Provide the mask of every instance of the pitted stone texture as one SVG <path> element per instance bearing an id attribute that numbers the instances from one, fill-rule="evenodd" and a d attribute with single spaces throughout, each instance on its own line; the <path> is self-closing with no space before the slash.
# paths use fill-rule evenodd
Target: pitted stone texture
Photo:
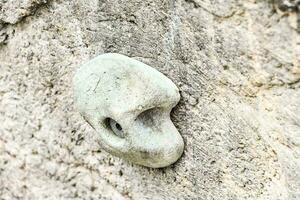
<path id="1" fill-rule="evenodd" d="M 75 102 L 81 114 L 88 123 L 96 130 L 101 142 L 101 146 L 107 151 L 115 155 L 141 165 L 156 168 L 166 167 L 177 161 L 182 154 L 184 145 L 182 138 L 173 124 L 170 119 L 170 113 L 172 109 L 178 102 L 180 98 L 179 90 L 173 82 L 155 69 L 141 62 L 123 55 L 112 53 L 108 53 L 97 57 L 80 67 L 76 73 L 74 80 L 74 90 Z"/>
<path id="2" fill-rule="evenodd" d="M 39 5 L 45 4 L 48 0 L 17 0 L 19 1 L 11 0 L 2 0 L 0 3 L 0 11 L 1 9 L 0 16 L 0 25 L 2 21 L 2 23 L 15 24 L 21 20 L 23 18 L 30 15 L 37 9 Z"/>
<path id="3" fill-rule="evenodd" d="M 146 199 L 255 200 L 300 200 L 299 124 L 300 102 L 300 67 L 299 33 L 289 25 L 288 16 L 278 13 L 271 1 L 259 0 L 215 1 L 183 0 L 175 1 L 149 0 L 76 0 L 53 0 L 15 25 L 8 25 L 6 43 L 0 46 L 0 199 L 129 199 L 140 200 Z M 72 79 L 79 65 L 105 52 L 115 52 L 134 58 L 155 68 L 173 81 L 179 89 L 182 98 L 171 114 L 171 118 L 184 140 L 185 148 L 183 155 L 174 165 L 163 169 L 152 169 L 136 165 L 106 153 L 99 145 L 100 139 L 83 119 L 73 105 Z"/>

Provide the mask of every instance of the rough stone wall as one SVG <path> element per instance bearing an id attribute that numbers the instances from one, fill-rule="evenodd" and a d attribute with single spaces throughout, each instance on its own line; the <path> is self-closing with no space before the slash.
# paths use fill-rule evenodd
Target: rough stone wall
<path id="1" fill-rule="evenodd" d="M 0 0 L 0 199 L 147 199 L 254 200 L 300 200 L 300 54 L 299 1 L 293 0 L 145 0 Z M 175 82 L 181 93 L 181 101 L 172 114 L 172 119 L 185 140 L 185 154 L 176 164 L 164 169 L 151 169 L 135 165 L 112 156 L 102 150 L 98 143 L 97 133 L 84 121 L 73 106 L 72 91 L 72 79 L 74 72 L 79 65 L 104 52 L 117 52 L 137 59 L 150 65 L 162 72 Z"/>

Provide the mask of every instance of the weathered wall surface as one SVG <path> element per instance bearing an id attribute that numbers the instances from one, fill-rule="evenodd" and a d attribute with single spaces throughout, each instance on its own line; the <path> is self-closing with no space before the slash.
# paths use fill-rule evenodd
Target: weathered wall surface
<path id="1" fill-rule="evenodd" d="M 177 0 L 81 0 L 77 1 L 63 0 L 1 0 L 0 6 L 0 199 L 169 199 L 238 200 L 243 199 L 268 200 L 300 200 L 300 38 L 297 18 L 299 14 L 298 1 L 232 0 Z M 172 114 L 172 119 L 185 140 L 185 154 L 176 164 L 164 169 L 150 169 L 132 164 L 110 155 L 100 148 L 97 135 L 80 116 L 73 106 L 72 91 L 72 78 L 75 70 L 80 64 L 104 52 L 117 52 L 140 60 L 154 67 L 172 79 L 180 89 L 181 101 Z"/>

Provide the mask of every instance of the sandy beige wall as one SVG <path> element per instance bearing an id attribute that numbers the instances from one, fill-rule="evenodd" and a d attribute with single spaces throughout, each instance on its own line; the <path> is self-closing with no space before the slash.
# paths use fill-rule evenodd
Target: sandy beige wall
<path id="1" fill-rule="evenodd" d="M 229 1 L 187 0 L 170 1 L 158 0 L 81 0 L 75 1 L 41 0 L 0 1 L 0 199 L 146 199 L 261 200 L 300 200 L 300 38 L 296 4 L 288 9 L 278 5 L 278 1 L 252 0 Z M 151 169 L 135 165 L 112 156 L 102 150 L 98 144 L 99 137 L 74 109 L 72 95 L 72 78 L 75 70 L 80 64 L 104 52 L 116 52 L 135 58 L 152 66 L 167 75 L 180 89 L 181 101 L 172 114 L 172 119 L 185 140 L 185 148 L 183 157 L 172 166 L 164 169 Z"/>

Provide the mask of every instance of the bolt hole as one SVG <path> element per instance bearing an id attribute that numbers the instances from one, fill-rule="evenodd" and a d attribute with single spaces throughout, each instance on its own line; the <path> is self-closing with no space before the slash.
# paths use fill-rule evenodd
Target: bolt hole
<path id="1" fill-rule="evenodd" d="M 118 130 L 121 131 L 122 131 L 122 128 L 120 124 L 116 123 L 115 125 Z"/>
<path id="2" fill-rule="evenodd" d="M 122 126 L 114 120 L 110 118 L 106 118 L 104 121 L 104 123 L 106 127 L 107 128 L 111 130 L 116 136 L 123 138 L 125 137 Z"/>

